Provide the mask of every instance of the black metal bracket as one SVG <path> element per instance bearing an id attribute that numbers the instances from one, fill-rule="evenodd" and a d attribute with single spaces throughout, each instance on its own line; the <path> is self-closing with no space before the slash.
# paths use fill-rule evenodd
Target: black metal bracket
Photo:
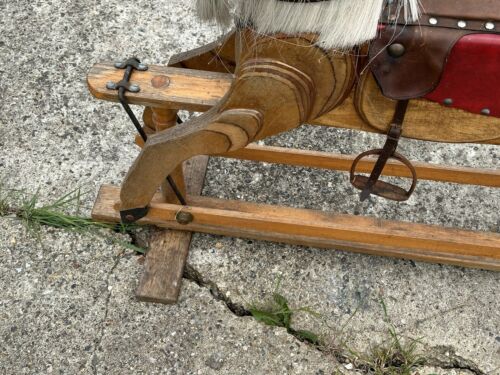
<path id="1" fill-rule="evenodd" d="M 147 215 L 149 210 L 149 207 L 142 207 L 144 208 L 139 208 L 127 210 L 120 211 L 120 215 L 122 223 L 127 224 L 132 224 L 137 221 L 141 219 Z"/>
<path id="2" fill-rule="evenodd" d="M 142 139 L 146 143 L 148 137 L 140 123 L 131 108 L 125 95 L 127 92 L 136 93 L 140 93 L 140 86 L 130 82 L 132 74 L 134 70 L 143 71 L 148 71 L 148 66 L 135 57 L 133 57 L 121 62 L 115 63 L 115 68 L 125 70 L 124 75 L 122 80 L 116 83 L 114 82 L 108 82 L 106 86 L 108 90 L 118 90 L 119 101 L 131 120 Z M 147 215 L 148 211 L 148 207 L 144 207 L 120 212 L 123 223 L 132 223 Z M 167 176 L 167 182 L 168 182 L 180 203 L 185 206 L 187 203 L 184 197 L 171 176 Z"/>
<path id="3" fill-rule="evenodd" d="M 115 68 L 120 69 L 125 69 L 130 66 L 132 66 L 135 70 L 142 71 L 146 71 L 150 68 L 145 64 L 140 62 L 135 56 L 124 61 L 115 63 Z"/>
<path id="4" fill-rule="evenodd" d="M 131 75 L 134 70 L 142 71 L 146 71 L 150 68 L 146 64 L 139 62 L 141 61 L 134 57 L 126 60 L 122 62 L 115 62 L 115 68 L 120 69 L 125 69 L 125 71 L 123 79 L 117 83 L 113 82 L 108 82 L 106 87 L 110 90 L 119 90 L 120 88 L 124 88 L 124 90 L 129 92 L 136 93 L 140 92 L 140 86 L 136 84 L 131 84 L 130 81 Z"/>

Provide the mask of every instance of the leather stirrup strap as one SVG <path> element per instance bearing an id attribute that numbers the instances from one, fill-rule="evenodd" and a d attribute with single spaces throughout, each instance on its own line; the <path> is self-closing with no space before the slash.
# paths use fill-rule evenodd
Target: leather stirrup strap
<path id="1" fill-rule="evenodd" d="M 350 173 L 350 181 L 354 186 L 362 191 L 361 196 L 361 201 L 365 200 L 372 194 L 392 200 L 397 201 L 404 201 L 409 199 L 416 187 L 417 181 L 417 174 L 415 169 L 411 162 L 402 155 L 396 152 L 403 128 L 403 124 L 409 101 L 406 100 L 397 102 L 395 113 L 390 128 L 384 148 L 371 150 L 365 152 L 359 155 L 353 162 Z M 412 184 L 409 190 L 405 190 L 395 185 L 379 180 L 384 169 L 390 159 L 394 159 L 400 162 L 408 168 L 412 178 Z M 361 160 L 370 156 L 379 156 L 373 168 L 369 177 L 362 175 L 356 174 L 357 167 Z"/>
<path id="2" fill-rule="evenodd" d="M 393 156 L 397 149 L 402 133 L 403 125 L 409 101 L 407 100 L 402 100 L 397 102 L 395 112 L 387 138 L 386 142 L 364 188 L 361 193 L 360 197 L 361 201 L 366 200 L 372 194 L 373 188 L 379 179 L 389 159 Z"/>

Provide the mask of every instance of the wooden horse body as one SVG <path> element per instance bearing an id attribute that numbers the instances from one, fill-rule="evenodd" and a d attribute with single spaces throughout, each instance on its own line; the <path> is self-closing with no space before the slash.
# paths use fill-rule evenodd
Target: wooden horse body
<path id="1" fill-rule="evenodd" d="M 137 141 L 143 148 L 127 175 L 120 191 L 110 188 L 100 194 L 94 214 L 97 219 L 118 220 L 133 222 L 146 216 L 143 222 L 171 228 L 274 240 L 487 268 L 500 270 L 500 238 L 499 234 L 449 230 L 429 226 L 380 221 L 350 216 L 328 216 L 318 213 L 187 196 L 187 205 L 181 205 L 164 178 L 171 175 L 180 191 L 185 193 L 182 163 L 198 155 L 213 155 L 348 170 L 353 161 L 361 171 L 371 173 L 370 177 L 358 178 L 352 169 L 352 183 L 366 193 L 402 200 L 410 195 L 378 180 L 381 174 L 423 178 L 500 187 L 500 173 L 496 171 L 437 167 L 421 163 L 412 164 L 396 152 L 398 136 L 439 142 L 500 144 L 500 0 L 465 1 L 449 0 L 422 0 L 421 17 L 408 22 L 395 7 L 384 8 L 376 39 L 346 51 L 324 48 L 317 33 L 261 35 L 249 24 L 241 25 L 220 42 L 174 57 L 169 67 L 152 67 L 146 72 L 134 72 L 131 80 L 140 84 L 142 91 L 126 93 L 129 103 L 147 105 L 144 116 L 145 132 L 149 134 L 147 142 Z M 372 153 L 378 160 L 287 151 L 256 147 L 253 142 L 295 128 L 304 123 L 332 126 L 389 134 L 385 148 Z M 97 64 L 88 75 L 90 91 L 98 98 L 117 101 L 117 93 L 106 88 L 106 81 L 119 79 L 122 73 L 109 64 Z M 206 112 L 176 127 L 177 109 Z M 163 204 L 156 195 L 159 186 L 163 187 Z M 404 163 L 409 170 L 395 162 L 391 158 Z M 189 214 L 179 221 L 179 212 Z M 367 239 L 360 240 L 359 233 L 367 234 Z"/>
<path id="2" fill-rule="evenodd" d="M 248 28 L 237 31 L 236 64 L 235 78 L 228 93 L 216 106 L 203 115 L 179 127 L 175 127 L 152 136 L 128 174 L 122 188 L 121 207 L 125 217 L 148 205 L 161 182 L 185 160 L 200 154 L 213 155 L 238 150 L 253 142 L 294 128 L 304 123 L 312 122 L 343 104 L 353 90 L 357 69 L 362 72 L 352 96 L 356 111 L 367 126 L 387 133 L 397 100 L 418 99 L 411 103 L 404 116 L 408 126 L 402 136 L 445 142 L 499 142 L 499 111 L 495 91 L 500 83 L 497 61 L 500 57 L 500 39 L 495 28 L 489 30 L 490 24 L 500 20 L 481 19 L 485 10 L 470 1 L 460 2 L 462 9 L 451 8 L 458 1 L 428 1 L 423 4 L 425 12 L 420 22 L 413 25 L 400 25 L 399 15 L 388 11 L 384 14 L 380 36 L 370 45 L 365 63 L 351 54 L 328 51 L 315 44 L 315 34 L 260 36 Z M 478 66 L 467 66 L 473 82 L 453 71 L 440 86 L 440 79 L 447 72 L 446 59 L 458 59 L 458 64 L 466 65 L 468 56 L 464 53 L 485 53 L 483 58 L 489 59 L 484 72 L 477 72 Z M 458 94 L 462 99 L 458 106 L 469 110 L 472 99 L 452 90 L 458 78 L 464 81 L 464 90 L 472 84 L 477 92 L 472 98 L 480 97 L 479 110 L 459 111 L 446 108 L 455 106 L 453 96 Z M 489 9 L 499 9 L 500 1 L 490 1 Z M 491 43 L 490 52 L 484 52 L 484 43 Z M 482 78 L 481 84 L 489 87 L 478 87 L 477 76 Z M 465 18 L 453 18 L 460 14 Z"/>

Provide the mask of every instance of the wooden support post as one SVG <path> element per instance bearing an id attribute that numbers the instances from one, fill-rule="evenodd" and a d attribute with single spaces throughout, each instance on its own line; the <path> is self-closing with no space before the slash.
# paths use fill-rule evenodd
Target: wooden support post
<path id="1" fill-rule="evenodd" d="M 171 127 L 174 127 L 177 123 L 177 111 L 163 108 L 152 108 L 152 120 L 156 132 L 160 132 Z M 186 194 L 186 188 L 182 166 L 180 165 L 170 174 L 180 192 L 185 196 Z M 162 184 L 161 188 L 165 201 L 170 203 L 175 202 L 180 203 L 174 191 L 168 182 L 164 181 Z"/>
<path id="2" fill-rule="evenodd" d="M 143 275 L 136 293 L 136 296 L 140 301 L 167 304 L 172 304 L 176 303 L 179 296 L 185 264 L 188 256 L 192 233 L 178 230 L 157 229 L 150 241 L 150 249 L 147 255 Z M 202 191 L 208 159 L 206 156 L 199 156 L 186 162 L 184 170 L 187 184 L 187 190 L 190 195 L 199 195 Z"/>
<path id="3" fill-rule="evenodd" d="M 144 267 L 144 272 L 136 292 L 137 299 L 141 301 L 168 304 L 176 303 L 180 292 L 182 277 L 185 264 L 188 255 L 191 238 L 191 233 L 174 230 L 157 229 L 150 239 L 149 248 Z M 161 108 L 147 108 L 143 117 L 147 133 L 159 132 L 176 125 L 177 111 Z M 188 173 L 194 177 L 204 176 L 207 162 L 205 157 L 188 164 Z M 171 175 L 179 189 L 185 197 L 187 192 L 184 180 L 183 167 L 179 166 Z M 178 203 L 178 200 L 170 185 L 165 181 L 161 188 L 164 203 Z M 195 195 L 201 193 L 203 178 L 192 178 L 196 186 L 191 186 L 191 194 Z"/>

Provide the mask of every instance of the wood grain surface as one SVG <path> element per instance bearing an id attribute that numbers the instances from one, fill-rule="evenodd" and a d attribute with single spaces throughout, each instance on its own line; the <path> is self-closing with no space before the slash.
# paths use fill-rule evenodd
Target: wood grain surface
<path id="1" fill-rule="evenodd" d="M 207 111 L 219 102 L 229 90 L 234 77 L 230 74 L 217 73 L 198 70 L 174 68 L 152 65 L 148 72 L 133 72 L 132 81 L 141 85 L 141 93 L 127 93 L 127 97 L 131 104 L 198 111 Z M 446 108 L 439 104 L 423 99 L 411 100 L 403 137 L 440 142 L 500 144 L 500 119 L 496 118 L 473 114 L 454 108 Z M 319 115 L 309 121 L 313 125 L 329 126 L 378 133 L 387 133 L 395 103 L 383 96 L 371 77 L 366 75 L 357 86 L 356 93 L 348 97 L 333 110 Z M 88 75 L 88 85 L 91 92 L 97 98 L 110 101 L 118 101 L 118 95 L 116 91 L 106 89 L 106 82 L 111 81 L 118 82 L 124 72 L 115 69 L 113 63 L 103 63 L 94 65 Z M 168 78 L 170 84 L 155 88 L 152 82 L 158 77 Z"/>
<path id="2" fill-rule="evenodd" d="M 144 270 L 136 292 L 136 297 L 139 301 L 166 304 L 176 304 L 181 290 L 182 280 L 185 264 L 188 257 L 192 234 L 193 233 L 184 231 L 156 228 L 152 233 L 149 243 L 149 249 L 144 266 Z M 184 173 L 188 182 L 187 187 L 187 191 L 192 195 L 200 195 L 202 190 L 208 159 L 206 156 L 200 156 L 185 163 Z"/>
<path id="3" fill-rule="evenodd" d="M 162 203 L 155 198 L 151 205 L 151 212 L 140 223 L 185 230 L 298 244 L 310 246 L 347 250 L 371 254 L 489 269 L 500 270 L 500 235 L 496 233 L 476 232 L 415 223 L 382 220 L 374 218 L 346 215 L 340 215 L 329 212 L 299 209 L 204 197 L 191 197 L 192 206 L 185 208 L 175 205 Z M 93 211 L 93 218 L 103 221 L 119 221 L 120 188 L 111 186 L 102 186 Z M 185 227 L 175 221 L 176 214 L 182 209 L 187 210 L 194 216 L 194 221 Z"/>

